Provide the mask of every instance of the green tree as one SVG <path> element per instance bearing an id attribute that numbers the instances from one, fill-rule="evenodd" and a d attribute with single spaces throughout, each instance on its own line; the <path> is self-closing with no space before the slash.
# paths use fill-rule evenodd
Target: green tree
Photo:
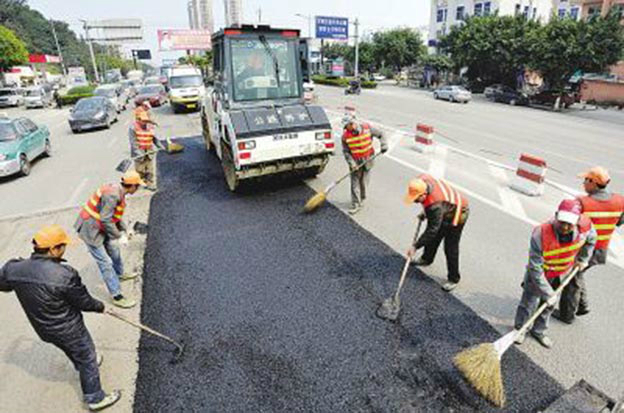
<path id="1" fill-rule="evenodd" d="M 500 83 L 515 85 L 515 79 L 518 72 L 529 62 L 537 34 L 540 27 L 539 22 L 528 20 L 521 16 L 501 16 L 493 15 L 482 17 L 468 17 L 464 24 L 453 27 L 448 35 L 440 39 L 440 49 L 449 55 L 455 67 L 468 69 L 466 76 L 473 81 L 477 80 L 486 83 Z"/>
<path id="2" fill-rule="evenodd" d="M 353 58 L 354 56 L 353 47 L 345 43 L 332 43 L 330 44 L 325 44 L 322 49 L 322 52 L 325 59 L 331 59 L 342 58 L 346 60 L 350 61 L 353 54 Z"/>
<path id="3" fill-rule="evenodd" d="M 415 64 L 426 54 L 426 50 L 419 32 L 413 30 L 408 28 L 400 28 L 392 30 L 374 33 L 373 38 L 374 50 L 375 58 L 378 63 L 392 67 L 395 71 L 399 71 L 401 68 Z"/>
<path id="4" fill-rule="evenodd" d="M 447 72 L 453 69 L 453 61 L 447 55 L 441 54 L 433 54 L 431 55 L 427 55 L 422 58 L 421 63 L 424 66 L 428 66 L 434 69 L 438 72 Z"/>
<path id="5" fill-rule="evenodd" d="M 5 71 L 14 66 L 28 61 L 28 53 L 24 43 L 9 29 L 3 26 L 0 26 L 0 71 Z"/>

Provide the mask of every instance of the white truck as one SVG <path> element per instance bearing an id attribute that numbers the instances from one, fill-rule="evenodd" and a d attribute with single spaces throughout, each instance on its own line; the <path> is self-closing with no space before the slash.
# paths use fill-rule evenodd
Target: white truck
<path id="1" fill-rule="evenodd" d="M 330 122 L 321 106 L 305 104 L 299 48 L 299 30 L 275 29 L 268 26 L 244 26 L 235 28 L 227 28 L 212 35 L 214 86 L 208 90 L 201 112 L 202 130 L 207 149 L 214 150 L 222 165 L 227 186 L 234 192 L 241 183 L 255 178 L 282 173 L 294 173 L 309 176 L 315 176 L 323 171 L 335 149 Z"/>
<path id="2" fill-rule="evenodd" d="M 200 110 L 204 98 L 206 94 L 203 77 L 199 69 L 192 66 L 176 66 L 171 69 L 168 79 L 169 98 L 172 108 L 175 113 L 179 113 L 183 110 Z"/>

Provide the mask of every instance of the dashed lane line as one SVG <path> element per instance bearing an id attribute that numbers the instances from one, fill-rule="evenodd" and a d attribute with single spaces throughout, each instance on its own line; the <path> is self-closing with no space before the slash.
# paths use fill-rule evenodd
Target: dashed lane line
<path id="1" fill-rule="evenodd" d="M 448 147 L 444 146 L 440 146 L 436 145 L 434 148 L 434 154 L 430 162 L 429 171 L 428 171 L 431 176 L 438 178 L 444 178 L 446 170 L 446 161 L 448 153 Z"/>

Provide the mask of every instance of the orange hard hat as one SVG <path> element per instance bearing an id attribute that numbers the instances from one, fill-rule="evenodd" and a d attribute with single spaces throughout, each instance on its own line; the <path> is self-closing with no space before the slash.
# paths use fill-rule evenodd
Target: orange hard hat
<path id="1" fill-rule="evenodd" d="M 55 247 L 61 245 L 67 245 L 71 243 L 71 239 L 63 229 L 60 225 L 49 225 L 45 226 L 38 231 L 33 238 L 34 244 L 39 248 L 50 248 Z"/>
<path id="2" fill-rule="evenodd" d="M 121 177 L 121 181 L 123 184 L 130 185 L 145 185 L 145 183 L 141 178 L 138 172 L 131 170 L 132 171 L 128 171 Z"/>
<path id="3" fill-rule="evenodd" d="M 137 120 L 140 122 L 146 122 L 150 121 L 149 115 L 144 110 L 139 112 L 136 115 Z"/>
<path id="4" fill-rule="evenodd" d="M 608 170 L 600 166 L 596 166 L 581 174 L 577 175 L 582 178 L 588 179 L 601 186 L 605 186 L 609 183 L 611 179 Z"/>
<path id="5" fill-rule="evenodd" d="M 404 198 L 404 202 L 409 205 L 413 203 L 420 197 L 427 192 L 427 185 L 424 180 L 419 178 L 415 178 L 410 181 L 408 185 L 408 191 Z"/>

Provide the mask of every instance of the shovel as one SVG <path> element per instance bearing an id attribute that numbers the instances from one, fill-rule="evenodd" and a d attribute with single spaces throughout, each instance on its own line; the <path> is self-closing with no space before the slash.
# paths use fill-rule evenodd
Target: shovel
<path id="1" fill-rule="evenodd" d="M 184 146 L 180 144 L 173 143 L 170 138 L 166 139 L 167 144 L 166 149 L 158 149 L 154 151 L 147 152 L 144 154 L 129 158 L 125 159 L 119 163 L 115 169 L 121 173 L 125 173 L 132 165 L 132 161 L 136 159 L 141 158 L 145 156 L 152 155 L 163 150 L 170 154 L 178 153 L 184 150 Z"/>
<path id="2" fill-rule="evenodd" d="M 384 300 L 378 309 L 376 313 L 378 317 L 392 321 L 394 321 L 398 318 L 400 311 L 400 293 L 404 284 L 412 257 L 408 256 L 405 262 L 398 287 L 394 295 Z M 420 228 L 423 220 L 419 218 L 416 231 L 416 237 L 420 232 Z"/>

